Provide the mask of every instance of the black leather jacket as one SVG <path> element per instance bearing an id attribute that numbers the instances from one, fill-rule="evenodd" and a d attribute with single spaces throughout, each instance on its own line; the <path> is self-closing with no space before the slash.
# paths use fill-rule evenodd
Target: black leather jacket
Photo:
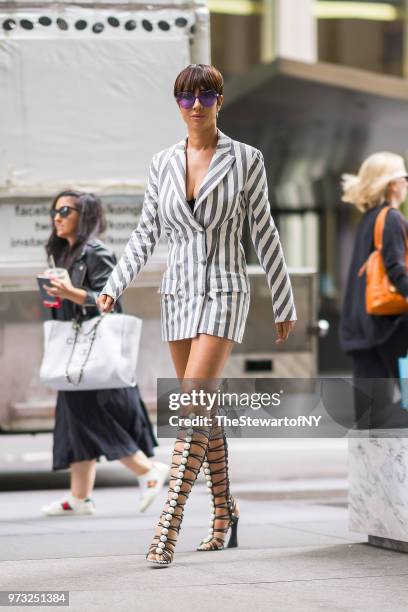
<path id="1" fill-rule="evenodd" d="M 86 299 L 83 305 L 78 305 L 71 301 L 66 299 L 62 300 L 61 308 L 44 308 L 48 313 L 47 318 L 68 321 L 78 317 L 82 320 L 86 320 L 99 315 L 99 311 L 96 305 L 96 299 L 104 286 L 117 262 L 115 255 L 111 250 L 107 248 L 101 240 L 97 239 L 90 239 L 84 246 L 80 254 L 75 261 L 69 273 L 73 286 L 84 289 L 87 293 Z M 115 303 L 114 312 L 124 312 L 120 299 Z"/>

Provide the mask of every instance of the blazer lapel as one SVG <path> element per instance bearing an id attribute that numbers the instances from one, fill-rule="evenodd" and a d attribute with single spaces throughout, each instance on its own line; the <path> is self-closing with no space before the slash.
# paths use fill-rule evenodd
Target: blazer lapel
<path id="1" fill-rule="evenodd" d="M 175 147 L 170 160 L 171 165 L 170 170 L 171 178 L 175 192 L 184 210 L 188 214 L 194 219 L 196 224 L 200 225 L 195 218 L 194 214 L 199 206 L 213 189 L 219 184 L 235 161 L 235 155 L 232 154 L 232 139 L 218 129 L 218 139 L 216 149 L 207 172 L 199 189 L 196 200 L 193 213 L 186 200 L 186 152 L 187 138 L 180 141 Z"/>
<path id="2" fill-rule="evenodd" d="M 189 210 L 189 207 L 186 201 L 186 193 L 185 189 L 186 185 L 186 170 L 185 147 L 185 141 L 181 140 L 175 147 L 170 159 L 170 174 L 175 192 L 183 208 Z"/>
<path id="3" fill-rule="evenodd" d="M 192 225 L 201 230 L 202 226 L 195 218 L 186 200 L 186 161 L 185 150 L 186 142 L 183 138 L 175 147 L 172 155 L 170 159 L 170 176 L 175 194 L 183 210 L 189 217 Z"/>
<path id="4" fill-rule="evenodd" d="M 210 165 L 198 192 L 194 208 L 194 214 L 198 207 L 215 187 L 220 183 L 232 165 L 235 160 L 235 156 L 232 153 L 232 143 L 231 138 L 226 135 L 218 129 L 218 142 L 212 159 Z"/>

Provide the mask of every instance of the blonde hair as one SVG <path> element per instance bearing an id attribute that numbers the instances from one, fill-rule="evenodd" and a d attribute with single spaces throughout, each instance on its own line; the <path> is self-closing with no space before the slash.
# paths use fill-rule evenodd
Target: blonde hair
<path id="1" fill-rule="evenodd" d="M 363 162 L 357 175 L 345 174 L 342 175 L 342 191 L 343 189 L 342 201 L 354 204 L 360 211 L 364 212 L 379 205 L 386 197 L 387 188 L 389 183 L 397 178 L 406 174 L 404 159 L 399 155 L 389 152 L 378 152 L 370 156 Z"/>

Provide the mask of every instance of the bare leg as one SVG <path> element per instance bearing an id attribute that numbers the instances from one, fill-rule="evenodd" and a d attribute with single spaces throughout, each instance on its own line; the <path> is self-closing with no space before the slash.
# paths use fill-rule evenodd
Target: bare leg
<path id="1" fill-rule="evenodd" d="M 154 462 L 145 455 L 142 450 L 138 450 L 135 454 L 121 458 L 120 462 L 138 476 L 146 473 L 153 468 Z"/>
<path id="2" fill-rule="evenodd" d="M 189 379 L 202 379 L 219 378 L 221 374 L 227 359 L 235 343 L 230 340 L 205 334 L 200 334 L 192 339 L 191 348 L 186 368 L 184 374 L 184 378 Z"/>
<path id="3" fill-rule="evenodd" d="M 85 461 L 81 461 L 70 464 L 71 476 L 71 492 L 74 497 L 82 500 L 90 496 L 94 486 L 96 474 L 96 460 L 87 460 Z"/>
<path id="4" fill-rule="evenodd" d="M 148 560 L 158 563 L 170 563 L 172 559 L 177 536 L 181 525 L 185 503 L 197 476 L 207 450 L 209 434 L 209 428 L 199 428 L 187 430 L 187 435 L 180 434 L 176 441 L 173 453 L 168 497 L 147 556 Z M 191 348 L 186 362 L 187 349 L 186 344 L 172 343 L 170 347 L 176 371 L 179 378 L 204 379 L 219 378 L 227 358 L 233 346 L 232 341 L 204 334 L 200 334 L 191 341 Z M 186 364 L 184 374 L 182 371 L 184 362 Z M 180 471 L 184 464 L 184 471 Z M 162 552 L 158 553 L 160 546 Z"/>
<path id="5" fill-rule="evenodd" d="M 179 379 L 183 379 L 184 375 L 187 365 L 191 349 L 192 339 L 190 338 L 188 339 L 178 340 L 169 342 L 169 346 L 176 374 Z"/>

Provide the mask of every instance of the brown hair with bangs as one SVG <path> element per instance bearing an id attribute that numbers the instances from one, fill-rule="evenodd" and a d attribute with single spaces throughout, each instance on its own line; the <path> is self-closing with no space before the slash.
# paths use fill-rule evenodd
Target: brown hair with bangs
<path id="1" fill-rule="evenodd" d="M 206 64 L 190 64 L 180 72 L 175 81 L 174 88 L 174 96 L 177 96 L 179 93 L 187 91 L 194 93 L 196 89 L 203 90 L 214 90 L 219 94 L 223 94 L 223 77 L 219 70 L 214 66 Z"/>

